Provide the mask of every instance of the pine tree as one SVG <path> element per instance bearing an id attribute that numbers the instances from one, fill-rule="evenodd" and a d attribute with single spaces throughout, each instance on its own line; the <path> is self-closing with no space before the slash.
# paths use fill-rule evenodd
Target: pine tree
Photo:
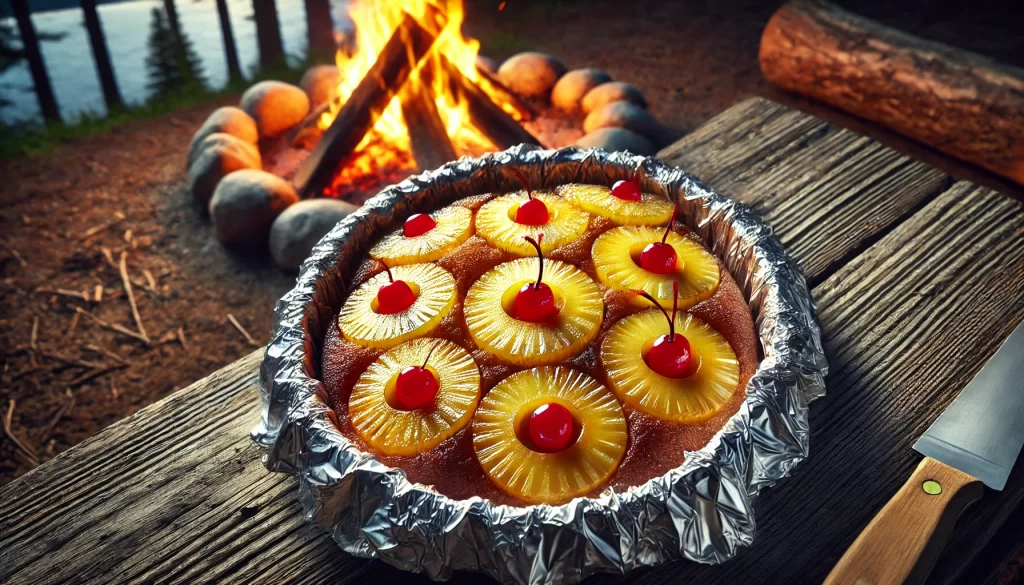
<path id="1" fill-rule="evenodd" d="M 176 34 L 175 30 L 181 30 L 171 22 L 163 9 L 153 7 L 152 11 L 151 28 L 148 43 L 148 55 L 146 59 L 149 80 L 147 85 L 151 98 L 160 95 L 183 90 L 205 91 L 207 89 L 202 62 L 185 33 Z"/>

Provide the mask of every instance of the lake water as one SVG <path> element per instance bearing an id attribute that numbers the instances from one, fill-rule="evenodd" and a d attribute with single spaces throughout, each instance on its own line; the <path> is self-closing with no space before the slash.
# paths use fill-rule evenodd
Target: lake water
<path id="1" fill-rule="evenodd" d="M 32 18 L 38 33 L 66 33 L 62 40 L 41 43 L 45 63 L 62 118 L 72 121 L 85 112 L 104 115 L 106 111 L 81 9 L 69 9 L 33 14 Z M 99 5 L 98 11 L 122 96 L 127 103 L 140 104 L 148 98 L 146 60 L 152 9 L 164 6 L 160 0 L 140 1 Z M 196 52 L 202 59 L 207 80 L 213 88 L 223 87 L 227 81 L 227 70 L 222 37 L 214 0 L 179 0 L 176 4 L 182 28 L 191 41 Z M 23 61 L 0 75 L 0 93 L 14 104 L 0 109 L 0 121 L 9 122 L 41 119 L 38 104 L 27 62 Z M 307 33 L 303 0 L 276 0 L 284 49 L 291 64 L 302 62 L 307 51 Z M 251 0 L 227 0 L 242 71 L 248 75 L 258 64 L 258 50 Z M 344 23 L 346 1 L 332 0 L 332 11 L 335 23 Z"/>

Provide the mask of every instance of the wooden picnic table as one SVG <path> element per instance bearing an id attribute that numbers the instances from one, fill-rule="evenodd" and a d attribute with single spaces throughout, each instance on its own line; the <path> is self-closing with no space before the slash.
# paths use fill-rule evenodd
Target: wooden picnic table
<path id="1" fill-rule="evenodd" d="M 738 104 L 658 155 L 692 172 L 724 194 L 750 204 L 769 223 L 802 266 L 816 300 L 830 367 L 826 397 L 811 404 L 811 458 L 755 502 L 758 532 L 754 545 L 731 561 L 717 567 L 679 562 L 618 577 L 598 576 L 587 583 L 819 583 L 859 532 L 911 473 L 920 458 L 910 446 L 1024 317 L 1024 206 L 1015 199 L 947 175 L 856 133 L 764 99 L 754 99 Z M 426 582 L 425 577 L 402 573 L 378 561 L 359 560 L 341 551 L 324 532 L 304 522 L 293 477 L 267 472 L 248 436 L 260 412 L 256 377 L 262 351 L 257 351 L 119 423 L 0 489 L 0 583 L 15 585 L 65 583 L 358 583 L 374 581 Z M 1020 543 L 1024 495 L 1024 465 L 1017 465 L 1002 493 L 987 490 L 984 499 L 963 514 L 929 584 L 994 582 L 993 572 L 1013 539 Z M 458 574 L 455 582 L 480 583 L 479 574 Z"/>

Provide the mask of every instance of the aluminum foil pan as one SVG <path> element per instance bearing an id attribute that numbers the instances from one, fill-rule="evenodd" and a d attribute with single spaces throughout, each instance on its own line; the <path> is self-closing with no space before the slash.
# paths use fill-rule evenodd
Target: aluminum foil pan
<path id="1" fill-rule="evenodd" d="M 755 524 L 752 502 L 759 491 L 787 475 L 808 453 L 808 402 L 824 394 L 825 362 L 813 303 L 803 276 L 771 231 L 745 206 L 720 196 L 691 175 L 653 158 L 572 148 L 553 151 L 521 146 L 475 159 L 464 158 L 385 189 L 323 237 L 301 269 L 296 286 L 276 304 L 271 340 L 261 366 L 262 423 L 251 433 L 255 442 L 267 449 L 267 469 L 296 475 L 306 518 L 326 530 L 345 551 L 359 557 L 378 558 L 401 569 L 424 573 L 434 579 L 447 579 L 457 570 L 480 571 L 509 584 L 576 583 L 596 572 L 625 573 L 634 568 L 684 558 L 703 563 L 723 563 L 754 542 Z M 561 506 L 499 506 L 482 499 L 454 500 L 408 480 L 402 470 L 388 467 L 351 445 L 337 429 L 317 372 L 322 340 L 347 293 L 345 284 L 373 241 L 411 213 L 432 211 L 468 195 L 517 190 L 520 186 L 509 167 L 520 169 L 535 189 L 573 182 L 608 184 L 631 176 L 639 164 L 643 190 L 663 194 L 680 204 L 681 220 L 700 234 L 738 282 L 754 316 L 764 357 L 746 390 L 746 401 L 707 447 L 687 454 L 684 465 L 622 494 L 607 490 L 596 498 L 577 498 Z"/>

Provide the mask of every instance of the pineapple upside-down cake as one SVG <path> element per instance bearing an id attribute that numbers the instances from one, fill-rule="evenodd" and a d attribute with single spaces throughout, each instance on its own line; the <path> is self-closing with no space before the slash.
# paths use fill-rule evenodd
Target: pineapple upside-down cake
<path id="1" fill-rule="evenodd" d="M 549 191 L 473 196 L 431 213 L 411 215 L 400 228 L 378 240 L 355 273 L 349 294 L 323 344 L 322 376 L 342 433 L 362 449 L 406 473 L 409 479 L 456 499 L 479 496 L 503 504 L 559 503 L 607 489 L 626 490 L 683 464 L 685 452 L 701 449 L 739 408 L 759 359 L 753 320 L 736 282 L 696 235 L 675 223 L 676 209 L 663 197 L 642 191 L 634 177 L 611 187 L 570 183 Z"/>

